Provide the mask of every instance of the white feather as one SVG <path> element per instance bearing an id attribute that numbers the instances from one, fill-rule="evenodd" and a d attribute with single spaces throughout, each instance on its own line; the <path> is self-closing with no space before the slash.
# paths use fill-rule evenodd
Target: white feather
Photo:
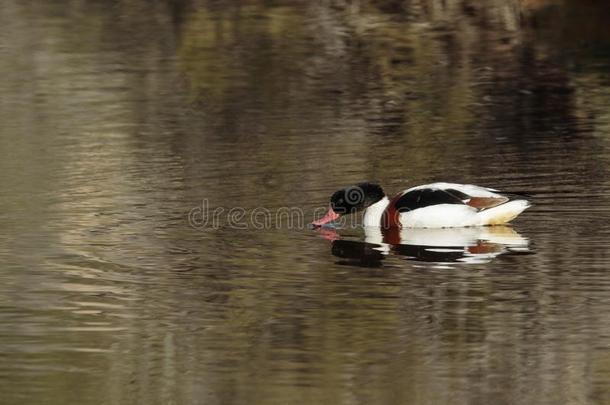
<path id="1" fill-rule="evenodd" d="M 400 222 L 403 227 L 412 228 L 435 228 L 472 226 L 479 225 L 478 210 L 467 205 L 451 204 L 438 204 L 416 209 L 411 211 L 400 213 Z"/>
<path id="2" fill-rule="evenodd" d="M 400 213 L 400 224 L 406 228 L 449 228 L 506 224 L 530 206 L 529 202 L 525 200 L 514 200 L 489 209 L 479 210 L 468 205 L 452 204 L 438 204 L 420 208 L 410 211 Z M 402 194 L 415 190 L 427 188 L 441 190 L 454 189 L 471 197 L 492 198 L 504 198 L 497 190 L 468 184 L 438 182 L 415 187 L 405 190 Z M 362 224 L 366 227 L 381 227 L 381 219 L 390 202 L 388 198 L 384 198 L 366 209 Z"/>
<path id="3" fill-rule="evenodd" d="M 522 212 L 530 206 L 529 202 L 525 200 L 514 200 L 495 207 L 484 210 L 479 212 L 478 216 L 480 219 L 482 225 L 493 225 L 506 224 L 518 216 Z"/>
<path id="4" fill-rule="evenodd" d="M 390 201 L 385 195 L 381 200 L 374 204 L 368 207 L 365 211 L 363 220 L 363 224 L 366 228 L 368 226 L 379 227 L 381 224 L 381 220 L 382 216 L 388 205 Z"/>
<path id="5" fill-rule="evenodd" d="M 498 190 L 478 186 L 469 184 L 460 184 L 454 183 L 436 182 L 438 183 L 433 183 L 419 186 L 411 188 L 405 191 L 408 192 L 414 190 L 427 188 L 440 190 L 453 189 L 459 191 L 472 197 L 477 197 L 498 198 L 502 197 L 498 192 Z"/>

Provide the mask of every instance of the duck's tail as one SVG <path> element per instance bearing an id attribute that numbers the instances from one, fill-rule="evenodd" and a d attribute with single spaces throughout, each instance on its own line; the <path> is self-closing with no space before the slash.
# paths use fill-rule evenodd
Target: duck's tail
<path id="1" fill-rule="evenodd" d="M 532 205 L 526 200 L 513 200 L 492 208 L 486 209 L 478 213 L 479 219 L 481 221 L 481 225 L 495 225 L 506 224 L 515 218 Z"/>

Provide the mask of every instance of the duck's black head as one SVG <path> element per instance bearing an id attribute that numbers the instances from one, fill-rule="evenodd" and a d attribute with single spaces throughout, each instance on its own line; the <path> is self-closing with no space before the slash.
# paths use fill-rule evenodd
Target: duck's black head
<path id="1" fill-rule="evenodd" d="M 373 183 L 363 182 L 337 191 L 330 197 L 330 207 L 326 215 L 322 218 L 311 223 L 316 226 L 320 226 L 339 218 L 340 216 L 355 213 L 363 210 L 374 204 L 384 198 L 385 194 L 381 186 Z"/>
<path id="2" fill-rule="evenodd" d="M 385 194 L 381 186 L 372 183 L 364 182 L 337 191 L 331 196 L 330 205 L 333 211 L 341 215 L 349 214 L 361 211 L 381 200 L 385 195 Z"/>

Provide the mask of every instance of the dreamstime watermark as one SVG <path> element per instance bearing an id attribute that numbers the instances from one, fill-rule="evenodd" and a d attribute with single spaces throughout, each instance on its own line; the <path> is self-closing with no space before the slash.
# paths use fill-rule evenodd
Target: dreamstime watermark
<path id="1" fill-rule="evenodd" d="M 187 216 L 189 226 L 195 229 L 214 229 L 227 228 L 244 230 L 249 229 L 261 230 L 266 229 L 301 229 L 311 227 L 313 221 L 319 225 L 332 222 L 341 227 L 358 227 L 362 225 L 363 215 L 345 215 L 361 213 L 368 207 L 380 200 L 383 194 L 379 186 L 368 183 L 362 183 L 363 186 L 357 185 L 345 188 L 334 193 L 331 198 L 331 207 L 318 207 L 312 210 L 304 210 L 299 207 L 283 207 L 272 209 L 261 207 L 250 209 L 238 206 L 229 208 L 220 206 L 212 208 L 208 199 L 203 199 L 201 203 L 191 209 Z M 384 215 L 381 222 L 391 226 L 390 215 Z M 367 189 L 362 189 L 366 185 Z"/>
<path id="2" fill-rule="evenodd" d="M 192 208 L 188 214 L 188 222 L 191 227 L 195 229 L 218 229 L 224 227 L 235 229 L 268 229 L 273 227 L 304 228 L 306 223 L 304 211 L 297 207 L 283 207 L 273 212 L 269 209 L 264 207 L 257 207 L 253 209 L 247 209 L 243 207 L 220 207 L 210 208 L 209 200 L 203 199 L 200 205 Z"/>
<path id="3" fill-rule="evenodd" d="M 192 208 L 188 213 L 187 218 L 189 226 L 198 230 L 205 230 L 227 228 L 243 230 L 250 229 L 260 230 L 267 229 L 305 229 L 314 221 L 321 219 L 328 212 L 328 207 L 318 207 L 313 210 L 304 210 L 299 207 L 282 207 L 274 209 L 269 209 L 265 207 L 257 207 L 249 210 L 243 207 L 217 207 L 211 208 L 209 200 L 203 198 L 202 203 Z M 340 227 L 355 227 L 361 225 L 361 215 L 343 215 L 334 221 Z"/>
<path id="4" fill-rule="evenodd" d="M 328 208 L 319 208 L 315 209 L 313 214 L 306 214 L 305 210 L 298 207 L 282 207 L 272 210 L 265 207 L 257 207 L 253 209 L 247 209 L 243 207 L 218 207 L 210 208 L 210 203 L 208 199 L 203 199 L 200 205 L 192 208 L 188 214 L 188 222 L 189 226 L 195 229 L 217 229 L 224 228 L 239 229 L 243 230 L 248 229 L 254 229 L 259 230 L 276 228 L 299 229 L 304 229 L 311 221 L 322 217 Z"/>

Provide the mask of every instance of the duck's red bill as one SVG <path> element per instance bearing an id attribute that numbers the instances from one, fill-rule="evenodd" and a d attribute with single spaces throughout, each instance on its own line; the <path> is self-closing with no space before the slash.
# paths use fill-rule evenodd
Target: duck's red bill
<path id="1" fill-rule="evenodd" d="M 320 219 L 312 222 L 313 227 L 314 226 L 321 226 L 337 219 L 340 217 L 340 214 L 334 212 L 332 208 L 329 208 L 328 212 Z"/>

